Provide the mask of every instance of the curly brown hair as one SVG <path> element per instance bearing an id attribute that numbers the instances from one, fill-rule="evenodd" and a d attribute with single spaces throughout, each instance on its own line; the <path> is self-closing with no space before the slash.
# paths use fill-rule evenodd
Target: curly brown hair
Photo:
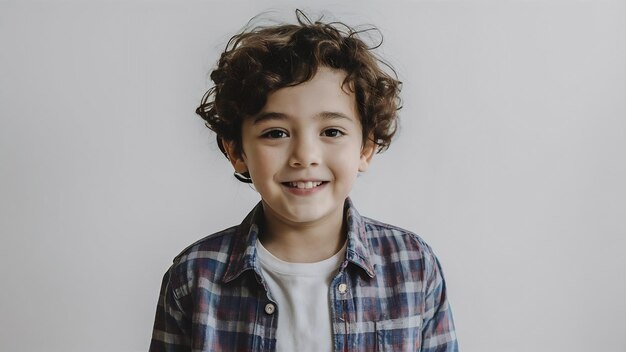
<path id="1" fill-rule="evenodd" d="M 296 10 L 297 24 L 286 24 L 252 28 L 235 35 L 230 40 L 210 76 L 215 85 L 205 93 L 196 112 L 206 121 L 205 125 L 216 133 L 219 148 L 225 154 L 223 140 L 233 142 L 236 154 L 242 154 L 241 129 L 243 120 L 258 113 L 265 105 L 268 94 L 281 88 L 298 85 L 311 79 L 320 65 L 344 71 L 347 75 L 343 83 L 355 96 L 363 132 L 363 142 L 369 139 L 376 144 L 378 153 L 387 149 L 397 129 L 397 112 L 401 107 L 400 93 L 401 83 L 392 67 L 377 57 L 372 51 L 382 45 L 382 35 L 379 44 L 370 47 L 359 36 L 365 32 L 378 30 L 374 27 L 358 31 L 340 22 L 323 23 L 320 19 L 312 23 L 301 10 Z"/>

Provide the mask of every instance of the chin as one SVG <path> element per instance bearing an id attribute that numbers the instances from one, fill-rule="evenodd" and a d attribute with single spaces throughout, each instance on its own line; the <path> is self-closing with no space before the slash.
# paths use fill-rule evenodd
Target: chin
<path id="1" fill-rule="evenodd" d="M 287 217 L 291 221 L 295 223 L 308 223 L 317 221 L 325 217 L 326 214 L 320 212 L 306 211 L 301 212 L 290 212 Z"/>

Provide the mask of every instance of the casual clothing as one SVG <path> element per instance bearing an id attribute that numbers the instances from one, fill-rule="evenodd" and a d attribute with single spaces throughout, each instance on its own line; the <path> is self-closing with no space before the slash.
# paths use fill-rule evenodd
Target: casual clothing
<path id="1" fill-rule="evenodd" d="M 383 350 L 400 351 L 447 352 L 458 351 L 453 321 L 447 298 L 445 284 L 439 263 L 429 246 L 414 233 L 360 216 L 348 198 L 344 210 L 347 234 L 347 245 L 345 257 L 338 271 L 331 281 L 329 293 L 333 351 L 368 351 Z M 164 277 L 158 304 L 150 351 L 275 351 L 278 317 L 282 309 L 273 301 L 259 264 L 256 244 L 263 219 L 263 208 L 259 202 L 241 224 L 202 239 L 186 249 L 178 256 Z"/>
<path id="2" fill-rule="evenodd" d="M 314 263 L 291 263 L 283 261 L 277 258 L 264 248 L 260 241 L 257 241 L 257 253 L 262 274 L 268 287 L 269 297 L 280 308 L 276 334 L 276 352 L 327 352 L 333 350 L 329 292 L 332 279 L 337 273 L 345 257 L 345 247 L 330 258 Z"/>

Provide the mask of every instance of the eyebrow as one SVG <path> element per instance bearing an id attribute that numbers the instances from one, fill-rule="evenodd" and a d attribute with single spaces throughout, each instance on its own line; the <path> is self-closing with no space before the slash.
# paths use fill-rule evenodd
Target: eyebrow
<path id="1" fill-rule="evenodd" d="M 255 124 L 268 120 L 284 120 L 289 118 L 289 115 L 277 112 L 263 112 L 254 117 L 253 122 Z M 322 111 L 313 118 L 324 120 L 329 120 L 344 119 L 353 122 L 354 119 L 345 114 L 340 112 L 326 111 Z"/>

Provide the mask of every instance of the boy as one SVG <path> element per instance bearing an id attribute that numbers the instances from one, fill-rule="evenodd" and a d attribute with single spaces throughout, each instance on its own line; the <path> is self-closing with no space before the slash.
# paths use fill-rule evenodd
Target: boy
<path id="1" fill-rule="evenodd" d="M 252 29 L 232 37 L 211 76 L 215 85 L 205 96 L 197 112 L 217 135 L 218 145 L 231 162 L 239 181 L 252 183 L 262 200 L 239 225 L 206 237 L 187 248 L 178 256 L 164 277 L 159 300 L 150 351 L 454 351 L 458 349 L 440 265 L 430 249 L 416 234 L 360 216 L 348 196 L 359 172 L 366 172 L 374 153 L 388 148 L 396 127 L 400 82 L 382 70 L 376 59 L 355 31 L 342 24 L 312 23 L 297 10 L 298 23 Z"/>

